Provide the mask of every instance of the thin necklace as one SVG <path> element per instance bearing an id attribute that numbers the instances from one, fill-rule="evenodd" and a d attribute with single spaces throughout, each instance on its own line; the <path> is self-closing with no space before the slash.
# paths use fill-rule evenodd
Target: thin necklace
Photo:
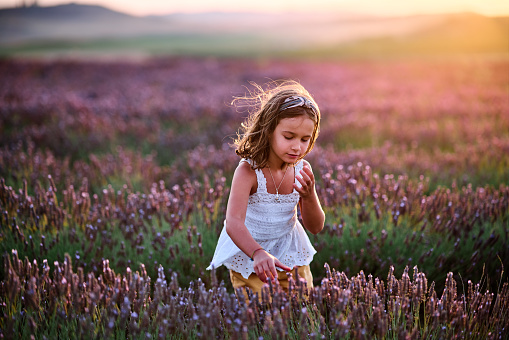
<path id="1" fill-rule="evenodd" d="M 269 172 L 273 181 L 275 189 L 276 189 L 276 202 L 280 203 L 279 198 L 279 193 L 278 191 L 285 177 L 289 167 L 289 165 L 288 164 L 282 179 L 278 186 L 276 186 L 276 184 L 269 165 Z"/>

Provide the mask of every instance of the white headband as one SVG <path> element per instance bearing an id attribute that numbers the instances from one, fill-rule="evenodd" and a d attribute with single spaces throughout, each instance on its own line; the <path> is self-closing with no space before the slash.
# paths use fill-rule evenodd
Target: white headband
<path id="1" fill-rule="evenodd" d="M 290 108 L 299 107 L 305 107 L 311 109 L 316 114 L 318 113 L 316 108 L 312 101 L 304 97 L 300 96 L 289 96 L 280 107 L 279 112 L 283 111 Z"/>

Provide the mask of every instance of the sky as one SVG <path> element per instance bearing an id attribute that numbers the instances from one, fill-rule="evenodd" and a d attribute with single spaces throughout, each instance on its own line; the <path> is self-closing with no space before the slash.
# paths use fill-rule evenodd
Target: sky
<path id="1" fill-rule="evenodd" d="M 182 13 L 211 12 L 260 12 L 264 13 L 299 12 L 314 12 L 367 14 L 371 15 L 390 16 L 459 12 L 467 11 L 474 12 L 489 16 L 509 15 L 509 0 L 503 0 L 316 0 L 312 1 L 306 0 L 258 0 L 250 1 L 228 0 L 188 0 L 184 1 L 154 0 L 146 0 L 140 1 L 130 0 L 5 0 L 0 0 L 0 8 L 15 7 L 24 3 L 31 4 L 36 1 L 39 6 L 51 6 L 71 2 L 87 4 L 101 5 L 111 9 L 138 16 L 149 15 L 163 15 L 178 12 Z"/>

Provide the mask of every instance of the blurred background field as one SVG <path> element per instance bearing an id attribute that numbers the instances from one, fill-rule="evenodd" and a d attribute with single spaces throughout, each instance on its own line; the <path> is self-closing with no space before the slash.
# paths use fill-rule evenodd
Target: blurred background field
<path id="1" fill-rule="evenodd" d="M 3 61 L 1 67 L 6 86 L 2 89 L 2 146 L 0 162 L 6 190 L 26 190 L 28 195 L 41 195 L 40 189 L 48 190 L 50 175 L 59 204 L 76 204 L 87 196 L 90 201 L 81 227 L 69 222 L 63 233 L 87 232 L 99 217 L 106 224 L 100 202 L 120 190 L 123 200 L 145 197 L 153 190 L 173 193 L 173 188 L 203 191 L 205 176 L 213 187 L 199 195 L 171 204 L 159 213 L 177 209 L 179 216 L 174 224 L 160 226 L 159 232 L 191 228 L 197 223 L 209 243 L 199 263 L 200 271 L 182 272 L 182 277 L 207 276 L 203 270 L 212 253 L 223 218 L 229 183 L 238 159 L 229 145 L 247 111 L 230 106 L 231 96 L 244 94 L 252 80 L 262 83 L 268 79 L 297 78 L 313 93 L 323 112 L 323 124 L 316 149 L 308 157 L 315 168 L 320 192 L 328 213 L 327 233 L 341 225 L 363 241 L 357 245 L 339 237 L 340 244 L 323 245 L 324 236 L 314 237 L 316 243 L 331 249 L 317 255 L 317 281 L 324 262 L 333 260 L 342 270 L 367 271 L 365 260 L 371 263 L 371 272 L 385 273 L 392 261 L 378 254 L 381 263 L 372 263 L 372 255 L 351 267 L 344 265 L 374 245 L 364 243 L 375 230 L 387 232 L 393 215 L 400 205 L 415 205 L 416 212 L 403 207 L 410 219 L 399 228 L 398 238 L 406 234 L 426 252 L 434 248 L 429 264 L 437 279 L 447 273 L 435 266 L 437 257 L 455 257 L 463 270 L 471 269 L 472 275 L 481 275 L 484 263 L 501 272 L 496 256 L 506 252 L 508 163 L 509 123 L 506 75 L 509 63 L 497 60 L 439 61 L 348 62 L 266 61 L 185 58 L 156 59 L 144 62 L 22 61 Z M 170 239 L 163 249 L 141 249 L 137 257 L 115 257 L 122 264 L 130 260 L 141 261 L 142 255 L 180 267 L 168 257 L 168 248 L 178 243 Z M 495 237 L 497 242 L 484 250 L 492 256 L 471 263 L 476 239 L 471 233 L 474 226 L 482 240 Z M 29 236 L 35 238 L 36 248 L 29 255 L 37 256 L 40 237 L 52 230 L 56 232 L 51 225 L 33 227 L 33 212 L 24 217 Z M 19 209 L 4 201 L 4 224 L 11 227 Z M 393 255 L 392 260 L 411 265 L 416 264 L 422 253 Z M 448 242 L 440 253 L 434 244 L 445 240 L 434 237 L 437 220 L 441 226 L 438 234 L 447 233 Z M 489 216 L 498 209 L 501 216 L 488 223 L 479 221 L 479 215 L 484 209 Z M 83 260 L 86 247 L 57 249 L 56 256 L 72 249 Z M 442 196 L 439 206 L 431 209 L 426 200 Z M 90 261 L 111 257 L 92 252 L 86 255 Z M 404 236 L 397 247 L 386 245 L 388 251 L 398 253 L 403 246 Z M 105 226 L 105 230 L 118 230 L 116 218 Z M 85 191 L 72 199 L 65 194 L 79 189 Z M 469 251 L 460 258 L 453 244 Z M 182 209 L 197 211 L 185 221 Z M 482 204 L 484 190 L 495 196 Z M 374 209 L 379 204 L 386 206 L 379 217 Z M 13 243 L 3 242 L 4 251 L 9 251 Z M 4 242 L 16 236 L 6 231 Z M 419 238 L 429 233 L 427 245 Z M 139 219 L 151 216 L 135 211 Z M 474 242 L 457 242 L 467 236 Z M 470 204 L 489 205 L 474 209 Z M 443 219 L 444 208 L 451 220 Z M 359 180 L 357 172 L 368 173 Z M 359 216 L 365 209 L 368 217 Z"/>
<path id="2" fill-rule="evenodd" d="M 229 145 L 248 111 L 231 105 L 232 98 L 254 89 L 250 82 L 262 85 L 285 79 L 299 80 L 312 94 L 321 108 L 323 121 L 316 148 L 307 158 L 314 168 L 319 195 L 327 215 L 325 231 L 310 238 L 318 251 L 312 266 L 317 287 L 327 277 L 335 283 L 324 264 L 367 287 L 365 275 L 394 282 L 392 274 L 406 282 L 407 268 L 418 268 L 412 280 L 416 294 L 421 271 L 437 292 L 452 293 L 452 278 L 458 295 L 469 293 L 470 282 L 481 284 L 475 289 L 498 293 L 507 279 L 506 267 L 509 260 L 509 34 L 507 17 L 464 13 L 395 17 L 341 16 L 217 13 L 135 17 L 96 6 L 71 4 L 53 7 L 25 7 L 0 10 L 0 224 L 0 248 L 5 263 L 0 272 L 3 313 L 1 328 L 24 329 L 33 320 L 46 320 L 40 334 L 65 333 L 48 319 L 68 320 L 77 315 L 91 322 L 89 307 L 106 308 L 115 325 L 126 321 L 107 308 L 108 304 L 82 287 L 83 303 L 63 292 L 90 277 L 100 279 L 102 296 L 112 296 L 114 286 L 137 270 L 153 289 L 158 277 L 167 278 L 174 295 L 181 299 L 177 287 L 198 287 L 217 288 L 216 276 L 206 271 L 223 223 L 231 178 L 239 159 Z M 456 331 L 453 312 L 430 326 Z M 419 329 L 424 337 L 426 327 L 408 325 L 390 330 L 394 336 Z M 227 270 L 220 267 L 215 274 L 231 294 Z M 95 321 L 95 334 L 106 334 L 108 328 Z M 350 330 L 371 329 L 370 323 L 355 323 Z M 138 301 L 150 302 L 137 282 Z M 65 321 L 66 329 L 89 329 Z M 428 302 L 435 296 L 430 288 L 424 295 Z M 48 304 L 53 293 L 59 297 L 57 304 Z M 128 324 L 131 332 L 137 334 L 139 326 Z M 394 296 L 387 293 L 387 309 Z M 155 321 L 157 312 L 146 311 Z M 332 329 L 332 319 L 323 322 Z"/>

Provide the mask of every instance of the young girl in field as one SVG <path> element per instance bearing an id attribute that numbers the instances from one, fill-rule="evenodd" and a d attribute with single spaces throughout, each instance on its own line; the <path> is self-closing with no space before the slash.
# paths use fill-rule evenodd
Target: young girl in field
<path id="1" fill-rule="evenodd" d="M 261 105 L 257 111 L 251 114 L 246 123 L 242 125 L 244 131 L 235 142 L 236 152 L 242 158 L 234 173 L 226 214 L 226 218 L 209 270 L 224 264 L 230 271 L 230 277 L 234 288 L 244 287 L 249 288 L 254 292 L 260 294 L 262 286 L 270 280 L 277 280 L 284 289 L 288 288 L 287 272 L 294 270 L 307 281 L 308 289 L 314 285 L 309 265 L 316 252 L 297 217 L 297 205 L 299 206 L 304 227 L 314 235 L 323 229 L 325 216 L 315 190 L 315 179 L 310 164 L 303 159 L 312 149 L 319 132 L 320 110 L 310 95 L 298 82 L 286 82 L 270 90 L 266 91 L 257 96 L 261 101 Z"/>

